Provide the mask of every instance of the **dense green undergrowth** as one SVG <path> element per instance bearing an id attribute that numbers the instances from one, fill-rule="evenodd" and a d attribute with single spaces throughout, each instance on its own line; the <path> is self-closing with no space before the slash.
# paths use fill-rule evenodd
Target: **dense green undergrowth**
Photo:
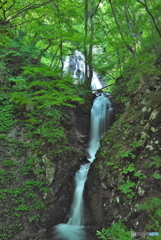
<path id="1" fill-rule="evenodd" d="M 0 194 L 1 222 L 0 226 L 1 230 L 0 235 L 1 239 L 5 239 L 7 240 L 18 232 L 24 229 L 24 223 L 29 222 L 38 221 L 41 213 L 47 211 L 47 207 L 46 203 L 44 199 L 45 194 L 49 194 L 47 195 L 50 196 L 50 190 L 47 183 L 44 178 L 43 181 L 36 178 L 35 170 L 35 165 L 37 161 L 40 161 L 40 159 L 32 156 L 30 144 L 27 144 L 27 142 L 18 140 L 11 138 L 5 134 L 1 134 L 0 145 L 1 150 L 0 165 L 1 163 L 0 172 Z M 6 227 L 6 221 L 9 224 Z"/>
<path id="2" fill-rule="evenodd" d="M 113 224 L 112 226 L 107 229 L 103 228 L 101 231 L 97 231 L 96 234 L 100 240 L 101 239 L 107 240 L 114 239 L 126 240 L 130 240 L 134 239 L 131 235 L 132 231 L 128 231 L 125 226 L 122 222 L 123 221 L 118 221 L 118 222 Z"/>
<path id="3" fill-rule="evenodd" d="M 39 221 L 40 217 L 42 222 L 45 221 L 48 214 L 54 206 L 51 202 L 52 194 L 49 183 L 46 178 L 46 166 L 53 164 L 53 159 L 57 159 L 60 153 L 66 154 L 72 151 L 63 126 L 62 119 L 70 124 L 70 120 L 66 112 L 67 108 L 74 108 L 78 104 L 83 104 L 83 100 L 81 96 L 85 93 L 78 93 L 77 86 L 73 86 L 73 81 L 68 75 L 61 77 L 60 72 L 52 71 L 49 67 L 42 64 L 31 64 L 31 59 L 25 48 L 23 49 L 18 43 L 14 42 L 14 47 L 1 50 L 1 66 L 0 87 L 1 91 L 0 104 L 0 150 L 1 154 L 0 161 L 0 203 L 1 215 L 0 220 L 0 239 L 5 240 L 9 240 L 18 233 L 24 230 L 26 226 Z M 47 160 L 43 160 L 45 155 Z"/>

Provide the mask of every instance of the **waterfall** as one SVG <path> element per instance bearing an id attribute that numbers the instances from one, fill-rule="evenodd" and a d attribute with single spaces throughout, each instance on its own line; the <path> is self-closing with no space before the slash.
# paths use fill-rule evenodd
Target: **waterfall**
<path id="1" fill-rule="evenodd" d="M 87 150 L 88 153 L 90 157 L 88 159 L 91 163 L 95 159 L 95 155 L 100 146 L 100 141 L 103 136 L 108 129 L 109 127 L 110 116 L 109 112 L 111 112 L 112 111 L 111 104 L 106 95 L 107 94 L 101 94 L 101 95 L 96 98 L 95 98 L 92 109 L 91 110 L 91 130 L 89 146 Z"/>
<path id="2" fill-rule="evenodd" d="M 60 224 L 54 227 L 54 233 L 55 237 L 51 239 L 62 240 L 86 240 L 86 234 L 84 226 L 83 199 L 83 195 L 85 183 L 87 179 L 88 172 L 91 164 L 95 160 L 95 155 L 100 146 L 100 141 L 103 136 L 108 129 L 110 124 L 110 118 L 112 110 L 110 102 L 106 94 L 101 94 L 95 98 L 91 111 L 91 123 L 90 138 L 89 145 L 87 150 L 88 154 L 88 159 L 89 163 L 81 165 L 79 170 L 75 173 L 75 190 L 73 200 L 71 207 L 71 213 L 70 211 L 68 222 L 65 224 Z M 75 76 L 79 67 L 79 62 L 78 60 L 73 72 L 73 76 Z M 96 84 L 99 80 L 97 77 L 97 82 L 95 78 L 95 82 Z M 64 67 L 67 68 L 67 61 Z M 70 61 L 68 57 L 68 64 Z M 82 61 L 81 57 L 79 61 Z M 96 78 L 96 75 L 93 77 Z"/>
<path id="3" fill-rule="evenodd" d="M 95 155 L 100 146 L 100 141 L 103 136 L 109 127 L 110 116 L 112 111 L 111 104 L 106 95 L 102 94 L 95 98 L 91 112 L 91 126 L 89 146 L 87 150 L 89 157 L 88 156 L 89 163 L 80 166 L 80 169 L 76 172 L 75 177 L 75 190 L 74 195 L 73 202 L 71 206 L 71 210 L 67 224 L 60 224 L 55 227 L 55 231 L 56 239 L 61 240 L 82 240 L 86 239 L 86 236 L 83 224 L 84 224 L 83 213 L 83 198 L 84 186 L 87 179 L 88 172 L 91 164 L 95 160 Z"/>
<path id="4" fill-rule="evenodd" d="M 75 80 L 75 83 L 77 83 L 77 79 L 79 81 L 84 81 L 85 73 L 85 58 L 83 54 L 79 51 L 77 50 L 71 57 L 67 56 L 64 61 L 64 65 L 63 69 L 66 73 L 70 71 L 70 72 L 72 76 Z M 92 89 L 98 89 L 102 88 L 102 86 L 99 80 L 97 73 L 94 71 L 93 70 L 93 75 L 91 85 Z M 87 70 L 89 71 L 89 66 Z"/>
<path id="5" fill-rule="evenodd" d="M 86 181 L 89 168 L 90 164 L 84 164 L 86 165 L 81 165 L 80 169 L 76 172 L 75 179 L 75 190 L 73 202 L 71 207 L 71 211 L 70 216 L 68 222 L 68 224 L 72 225 L 76 225 L 79 226 L 83 225 L 83 196 L 84 186 Z"/>

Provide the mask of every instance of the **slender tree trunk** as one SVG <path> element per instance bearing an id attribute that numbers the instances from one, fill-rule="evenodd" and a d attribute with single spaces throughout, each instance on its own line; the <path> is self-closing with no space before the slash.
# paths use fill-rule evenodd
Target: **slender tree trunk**
<path id="1" fill-rule="evenodd" d="M 131 36 L 134 40 L 135 38 L 134 42 L 133 51 L 134 60 L 135 58 L 136 66 L 137 70 L 140 83 L 141 86 L 144 85 L 144 81 L 140 68 L 138 59 L 136 50 L 136 46 L 137 42 L 136 40 L 136 36 L 133 36 L 134 32 L 133 34 L 133 25 L 136 25 L 134 24 L 136 23 L 131 24 L 129 10 L 125 2 L 125 0 L 123 0 L 123 4 L 124 6 L 126 19 L 130 33 Z"/>
<path id="2" fill-rule="evenodd" d="M 60 56 L 61 70 L 61 78 L 63 75 L 63 69 L 64 65 L 63 56 L 63 42 L 64 41 L 60 40 Z"/>
<path id="3" fill-rule="evenodd" d="M 138 58 L 137 57 L 136 48 L 135 44 L 132 48 L 127 42 L 124 38 L 124 35 L 121 28 L 119 23 L 117 19 L 117 17 L 115 13 L 115 8 L 114 10 L 113 4 L 111 0 L 109 0 L 109 1 L 111 8 L 114 19 L 118 29 L 121 37 L 124 43 L 127 48 L 132 54 L 135 60 L 137 72 L 138 72 L 138 76 L 140 84 L 139 88 L 140 90 L 141 86 L 145 84 L 144 79 L 143 79 L 139 64 Z"/>
<path id="4" fill-rule="evenodd" d="M 88 77 L 88 60 L 87 45 L 88 29 L 88 0 L 85 0 L 85 11 L 84 9 L 85 17 L 85 22 L 84 29 L 85 33 L 84 44 L 84 48 L 85 64 L 85 81 L 87 81 Z"/>
<path id="5" fill-rule="evenodd" d="M 52 58 L 51 61 L 50 66 L 50 70 L 52 68 L 53 62 L 56 56 L 60 46 L 58 46 L 58 47 L 55 52 L 55 53 Z"/>
<path id="6" fill-rule="evenodd" d="M 90 34 L 90 38 L 89 53 L 89 61 L 88 59 L 89 65 L 89 72 L 88 83 L 88 87 L 90 88 L 93 76 L 93 69 L 92 65 L 93 59 L 93 43 L 94 33 L 94 29 L 93 14 L 93 7 L 92 5 L 91 7 L 90 22 L 90 32 L 91 30 Z M 93 5 L 93 3 L 91 4 Z"/>
<path id="7" fill-rule="evenodd" d="M 84 27 L 85 35 L 84 46 L 85 64 L 85 80 L 87 84 L 87 88 L 90 89 L 91 89 L 91 83 L 93 75 L 93 68 L 92 64 L 93 56 L 93 47 L 94 29 L 94 23 L 93 18 L 97 11 L 100 3 L 101 3 L 101 0 L 97 3 L 96 7 L 94 9 L 94 0 L 85 0 L 85 6 L 84 10 L 85 16 L 85 23 Z M 87 40 L 88 37 L 90 38 L 90 42 L 88 45 Z M 88 28 L 88 20 L 89 22 L 89 31 Z M 90 32 L 89 36 L 88 36 L 88 32 Z M 89 11 L 89 7 L 90 5 L 90 9 Z M 89 50 L 88 48 L 89 45 Z"/>
<path id="8" fill-rule="evenodd" d="M 63 41 L 61 37 L 61 33 L 60 35 L 60 40 L 59 47 L 58 47 L 60 55 L 59 58 L 59 64 L 61 67 L 61 77 L 63 77 L 63 69 L 64 65 L 63 56 Z M 62 25 L 61 20 L 61 16 L 59 6 L 59 1 L 58 3 L 54 2 L 54 4 L 56 8 L 58 19 L 57 25 L 58 29 L 61 29 L 61 23 Z"/>
<path id="9" fill-rule="evenodd" d="M 39 63 L 41 60 L 41 58 L 44 52 L 45 52 L 51 47 L 52 43 L 51 39 L 47 40 L 49 41 L 49 43 L 47 47 L 41 51 L 37 58 L 35 62 L 35 64 Z"/>
<path id="10" fill-rule="evenodd" d="M 115 48 L 113 43 L 110 39 L 109 37 L 109 39 L 110 45 L 114 48 L 117 55 L 118 63 L 118 68 L 120 72 L 120 75 L 122 75 L 122 71 L 121 73 L 122 67 L 122 62 L 124 61 L 123 58 L 121 62 L 121 58 L 120 53 L 117 48 Z M 104 32 L 107 37 L 108 37 L 108 33 L 111 33 L 112 36 L 115 41 L 117 41 L 115 40 L 119 41 L 117 38 L 110 29 L 107 23 L 102 16 L 102 21 L 104 22 L 105 26 L 103 26 L 102 31 Z M 107 27 L 108 31 L 107 33 L 106 29 Z"/>

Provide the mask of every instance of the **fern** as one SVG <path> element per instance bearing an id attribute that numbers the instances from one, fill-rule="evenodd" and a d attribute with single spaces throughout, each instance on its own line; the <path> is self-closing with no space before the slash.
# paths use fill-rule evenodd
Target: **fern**
<path id="1" fill-rule="evenodd" d="M 127 231 L 126 227 L 125 226 L 122 222 L 122 221 L 117 222 L 119 223 L 115 223 L 109 228 L 108 229 L 102 228 L 102 230 L 100 231 L 97 230 L 96 234 L 98 237 L 98 238 L 106 240 L 116 239 L 125 240 L 130 240 L 135 239 L 131 236 L 131 232 L 133 231 Z"/>
<path id="2" fill-rule="evenodd" d="M 157 155 L 155 156 L 150 157 L 153 161 L 149 163 L 149 166 L 153 166 L 154 164 L 158 169 L 161 165 L 161 157 Z"/>
<path id="3" fill-rule="evenodd" d="M 132 192 L 132 186 L 133 188 L 136 184 L 134 182 L 128 181 L 127 182 L 119 186 L 119 189 L 125 194 Z"/>

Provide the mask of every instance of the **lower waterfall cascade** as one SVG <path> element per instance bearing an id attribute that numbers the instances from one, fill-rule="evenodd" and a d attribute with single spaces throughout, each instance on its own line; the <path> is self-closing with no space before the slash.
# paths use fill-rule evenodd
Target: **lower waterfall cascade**
<path id="1" fill-rule="evenodd" d="M 93 104 L 91 111 L 91 124 L 90 137 L 89 146 L 87 150 L 89 163 L 83 164 L 81 165 L 79 170 L 75 173 L 75 188 L 73 200 L 71 207 L 71 210 L 68 221 L 69 222 L 56 225 L 53 229 L 54 237 L 49 239 L 56 240 L 86 240 L 86 233 L 84 225 L 83 201 L 83 195 L 85 183 L 87 179 L 88 172 L 91 164 L 95 160 L 95 155 L 100 146 L 100 141 L 103 136 L 108 129 L 110 124 L 112 112 L 111 104 L 106 94 L 102 94 L 96 97 Z"/>
<path id="2" fill-rule="evenodd" d="M 108 129 L 109 128 L 113 111 L 111 104 L 108 98 L 109 93 L 102 93 L 98 95 L 97 94 L 94 100 L 93 105 L 91 109 L 90 137 L 88 148 L 86 149 L 88 158 L 87 156 L 88 163 L 82 164 L 77 172 L 76 172 L 74 180 L 75 180 L 75 187 L 73 201 L 71 205 L 71 208 L 67 223 L 62 223 L 55 226 L 52 229 L 51 237 L 46 239 L 55 240 L 83 240 L 87 239 L 86 234 L 84 223 L 84 204 L 83 197 L 84 189 L 90 167 L 95 158 L 95 154 L 96 154 L 100 146 L 100 141 Z M 64 67 L 64 71 L 67 72 L 70 70 L 73 78 L 83 81 L 85 73 L 85 68 L 84 57 L 82 53 L 78 51 L 76 51 L 74 56 L 65 58 Z M 102 86 L 96 73 L 94 72 L 92 81 L 91 86 L 92 89 L 100 89 Z"/>

